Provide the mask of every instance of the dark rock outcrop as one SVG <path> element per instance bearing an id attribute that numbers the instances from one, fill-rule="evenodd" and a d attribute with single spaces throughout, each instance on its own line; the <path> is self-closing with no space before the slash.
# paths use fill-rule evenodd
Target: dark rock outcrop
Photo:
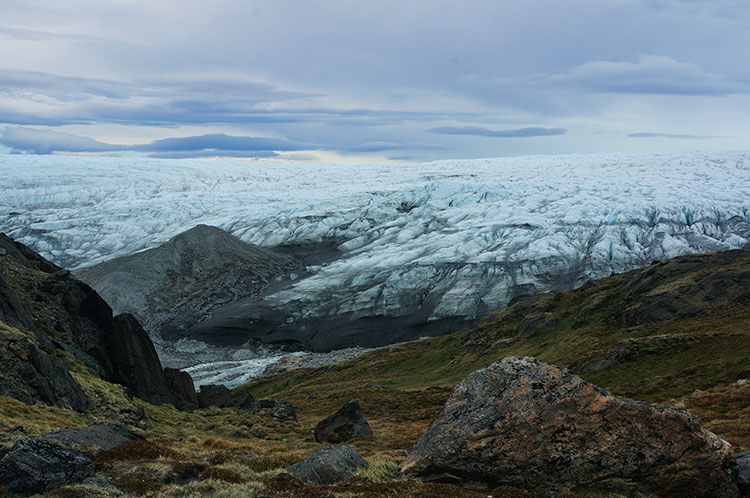
<path id="1" fill-rule="evenodd" d="M 256 401 L 247 402 L 240 406 L 252 413 L 259 412 L 266 412 L 271 416 L 280 420 L 289 420 L 297 422 L 298 420 L 295 408 L 290 402 L 284 400 L 274 399 L 264 399 Z"/>
<path id="2" fill-rule="evenodd" d="M 230 390 L 223 385 L 217 385 L 202 385 L 197 393 L 198 406 L 201 408 L 214 407 L 229 407 L 234 406 Z"/>
<path id="3" fill-rule="evenodd" d="M 362 411 L 358 401 L 352 400 L 344 405 L 339 411 L 318 423 L 314 430 L 315 438 L 316 442 L 329 442 L 334 444 L 344 442 L 353 438 L 374 435 Z"/>
<path id="4" fill-rule="evenodd" d="M 359 468 L 367 468 L 368 464 L 354 449 L 347 445 L 327 447 L 312 454 L 287 468 L 287 472 L 298 478 L 320 484 L 333 484 L 352 477 Z"/>
<path id="5" fill-rule="evenodd" d="M 99 423 L 84 427 L 79 427 L 68 429 L 61 429 L 49 432 L 36 437 L 35 439 L 44 440 L 52 440 L 63 444 L 94 447 L 104 450 L 108 450 L 129 442 L 145 439 L 142 436 L 120 423 L 110 422 L 104 423 Z"/>
<path id="6" fill-rule="evenodd" d="M 176 403 L 176 397 L 170 388 L 165 378 L 158 356 L 150 339 L 133 315 L 123 314 L 114 318 L 112 331 L 106 336 L 107 351 L 113 366 L 115 380 L 129 388 L 134 395 L 149 402 L 156 404 L 167 403 Z"/>
<path id="7" fill-rule="evenodd" d="M 67 484 L 76 483 L 94 474 L 95 466 L 84 454 L 47 441 L 32 439 L 27 439 L 16 442 L 12 448 L 0 461 L 0 484 L 6 485 L 11 491 L 28 494 L 41 493 Z"/>
<path id="8" fill-rule="evenodd" d="M 2 369 L 0 387 L 0 394 L 8 395 L 27 403 L 42 401 L 46 403 L 63 405 L 80 412 L 85 410 L 88 405 L 88 400 L 80 385 L 73 378 L 66 368 L 58 358 L 46 353 L 25 338 L 21 337 L 10 337 L 0 334 L 0 368 Z"/>
<path id="9" fill-rule="evenodd" d="M 169 386 L 174 393 L 176 398 L 176 408 L 183 409 L 191 410 L 199 407 L 198 398 L 194 387 L 194 383 L 189 373 L 177 369 L 166 367 L 164 370 L 164 376 Z"/>
<path id="10" fill-rule="evenodd" d="M 455 387 L 440 416 L 417 442 L 401 466 L 405 475 L 428 480 L 459 480 L 463 482 L 481 482 L 491 486 L 506 485 L 535 490 L 564 487 L 633 488 L 662 496 L 737 497 L 735 455 L 730 445 L 702 427 L 699 419 L 688 412 L 663 408 L 613 395 L 562 369 L 528 358 L 506 358 L 500 363 L 472 373 Z"/>

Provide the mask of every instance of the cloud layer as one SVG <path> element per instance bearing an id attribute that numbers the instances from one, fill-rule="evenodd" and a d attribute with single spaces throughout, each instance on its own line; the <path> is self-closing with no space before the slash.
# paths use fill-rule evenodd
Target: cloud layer
<path id="1" fill-rule="evenodd" d="M 313 150 L 370 157 L 426 159 L 536 153 L 638 149 L 645 141 L 629 140 L 641 130 L 665 130 L 648 141 L 649 150 L 671 147 L 675 136 L 688 143 L 710 137 L 712 147 L 747 148 L 750 117 L 743 111 L 750 103 L 750 66 L 741 63 L 750 44 L 750 16 L 745 0 L 602 0 L 503 2 L 484 0 L 416 2 L 344 2 L 336 0 L 245 1 L 217 0 L 212 3 L 170 0 L 136 5 L 132 1 L 100 2 L 92 0 L 6 0 L 0 6 L 0 128 L 6 127 L 4 142 L 15 150 L 109 153 L 114 142 L 145 147 L 160 141 L 161 150 L 130 149 L 139 153 L 200 157 L 216 150 L 236 158 Z M 80 138 L 32 136 L 18 127 L 69 134 Z"/>

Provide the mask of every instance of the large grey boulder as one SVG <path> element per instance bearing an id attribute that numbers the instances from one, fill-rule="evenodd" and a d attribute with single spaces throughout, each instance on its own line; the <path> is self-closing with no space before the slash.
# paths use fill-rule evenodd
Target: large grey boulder
<path id="1" fill-rule="evenodd" d="M 357 400 L 352 400 L 347 403 L 338 411 L 317 424 L 314 430 L 315 440 L 318 442 L 341 443 L 357 437 L 361 437 L 373 435 L 371 428 L 365 417 Z"/>
<path id="2" fill-rule="evenodd" d="M 95 466 L 86 456 L 81 453 L 50 442 L 34 439 L 27 439 L 16 442 L 10 451 L 0 461 L 0 484 L 5 485 L 12 491 L 27 494 L 41 493 L 68 484 L 77 483 L 94 474 Z"/>
<path id="3" fill-rule="evenodd" d="M 405 475 L 426 480 L 478 482 L 492 486 L 507 485 L 534 490 L 582 486 L 643 491 L 663 496 L 684 496 L 714 498 L 738 496 L 735 455 L 730 445 L 702 427 L 699 418 L 686 411 L 664 408 L 616 396 L 562 369 L 531 358 L 507 358 L 500 362 L 472 373 L 454 388 L 440 416 L 417 442 L 401 466 Z"/>
<path id="4" fill-rule="evenodd" d="M 292 465 L 286 469 L 290 474 L 301 479 L 319 484 L 331 484 L 342 481 L 354 475 L 359 468 L 367 468 L 368 464 L 353 448 L 347 445 L 331 446 L 315 452 L 304 459 Z"/>
<path id="5" fill-rule="evenodd" d="M 144 437 L 120 423 L 112 422 L 103 422 L 84 427 L 79 427 L 68 429 L 60 429 L 49 432 L 36 437 L 35 439 L 46 440 L 53 440 L 68 445 L 72 445 L 94 447 L 104 450 L 108 450 L 129 442 L 145 439 Z"/>

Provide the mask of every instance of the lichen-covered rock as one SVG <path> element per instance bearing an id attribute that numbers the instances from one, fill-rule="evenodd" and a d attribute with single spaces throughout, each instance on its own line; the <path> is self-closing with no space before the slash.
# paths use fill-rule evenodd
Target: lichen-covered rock
<path id="1" fill-rule="evenodd" d="M 353 438 L 374 435 L 362 411 L 358 401 L 352 400 L 347 403 L 337 412 L 318 423 L 314 430 L 315 438 L 316 442 L 322 442 L 339 443 L 347 441 Z"/>
<path id="2" fill-rule="evenodd" d="M 353 448 L 347 445 L 327 447 L 312 454 L 287 468 L 287 472 L 298 478 L 320 484 L 333 484 L 353 476 L 357 469 L 362 467 L 367 468 L 368 464 Z"/>
<path id="3" fill-rule="evenodd" d="M 0 484 L 6 485 L 9 490 L 26 494 L 41 493 L 68 484 L 77 483 L 94 474 L 95 466 L 86 456 L 81 453 L 50 442 L 34 439 L 27 439 L 16 442 L 12 448 L 0 461 Z"/>
<path id="4" fill-rule="evenodd" d="M 699 418 L 686 411 L 664 408 L 616 396 L 562 369 L 531 358 L 508 358 L 471 374 L 455 387 L 439 417 L 417 442 L 401 466 L 405 475 L 428 480 L 456 480 L 539 490 L 560 487 L 589 486 L 603 488 L 636 489 L 664 496 L 737 497 L 735 453 L 730 445 L 702 427 Z"/>

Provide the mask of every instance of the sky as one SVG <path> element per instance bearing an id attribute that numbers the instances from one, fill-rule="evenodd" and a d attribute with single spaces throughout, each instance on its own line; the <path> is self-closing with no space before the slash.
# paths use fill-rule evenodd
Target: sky
<path id="1" fill-rule="evenodd" d="M 340 162 L 405 161 L 569 153 L 735 149 L 750 150 L 750 3 L 746 0 L 415 0 L 411 1 L 263 0 L 3 0 L 0 4 L 0 153 L 131 155 L 166 158 L 215 158 Z"/>

